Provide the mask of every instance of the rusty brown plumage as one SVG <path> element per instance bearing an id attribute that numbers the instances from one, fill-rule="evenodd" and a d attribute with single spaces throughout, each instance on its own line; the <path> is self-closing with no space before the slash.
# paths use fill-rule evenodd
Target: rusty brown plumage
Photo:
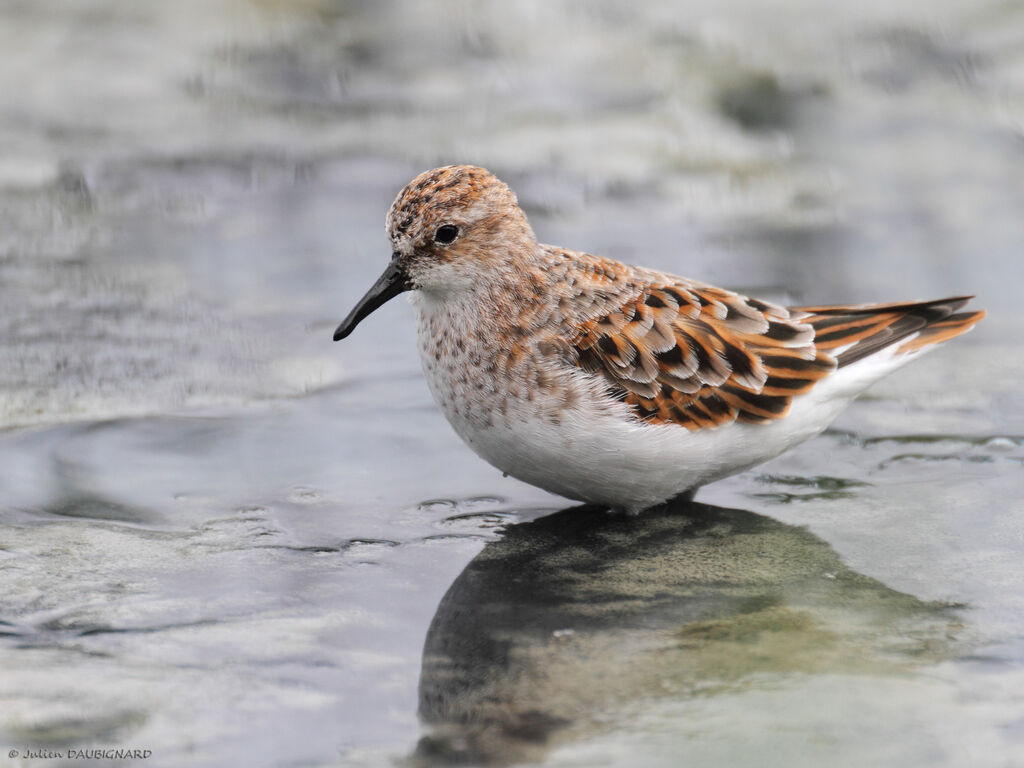
<path id="1" fill-rule="evenodd" d="M 902 340 L 908 341 L 897 349 L 902 354 L 947 340 L 965 332 L 985 316 L 984 311 L 958 312 L 973 296 L 956 296 L 927 302 L 840 306 L 797 307 L 792 310 L 807 316 L 803 319 L 816 329 L 816 346 L 820 349 L 832 351 L 840 367 L 853 363 Z"/>
<path id="2" fill-rule="evenodd" d="M 983 312 L 955 313 L 970 297 L 957 297 L 929 302 L 856 306 L 785 308 L 723 290 L 663 274 L 624 297 L 612 310 L 584 323 L 575 342 L 580 367 L 606 377 L 611 393 L 631 406 L 639 420 L 655 423 L 675 423 L 692 430 L 711 428 L 735 421 L 766 423 L 785 417 L 794 398 L 809 392 L 819 380 L 842 367 L 907 338 L 899 352 L 912 351 L 962 334 L 984 316 Z"/>

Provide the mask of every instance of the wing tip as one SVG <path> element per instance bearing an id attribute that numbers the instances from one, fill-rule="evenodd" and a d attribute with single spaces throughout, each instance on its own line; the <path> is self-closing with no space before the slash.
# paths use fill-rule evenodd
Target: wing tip
<path id="1" fill-rule="evenodd" d="M 985 310 L 977 310 L 970 312 L 957 313 L 929 325 L 923 329 L 914 337 L 905 342 L 896 349 L 897 354 L 906 354 L 922 350 L 933 345 L 939 344 L 969 332 L 976 324 L 986 316 Z"/>
<path id="2" fill-rule="evenodd" d="M 816 327 L 816 346 L 834 354 L 841 367 L 871 356 L 891 346 L 898 355 L 913 353 L 956 337 L 966 332 L 986 316 L 984 310 L 957 312 L 974 297 L 960 295 L 929 301 L 819 308 L 805 321 Z"/>
<path id="3" fill-rule="evenodd" d="M 790 312 L 804 313 L 808 315 L 847 315 L 870 314 L 881 312 L 895 312 L 927 309 L 944 305 L 948 305 L 951 311 L 958 309 L 976 297 L 972 294 L 947 297 L 934 300 L 842 305 L 799 306 L 789 307 Z"/>

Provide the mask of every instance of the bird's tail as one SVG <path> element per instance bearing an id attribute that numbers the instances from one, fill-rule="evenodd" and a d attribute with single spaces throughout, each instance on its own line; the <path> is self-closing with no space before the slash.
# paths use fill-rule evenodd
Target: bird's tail
<path id="1" fill-rule="evenodd" d="M 960 296 L 924 302 L 837 306 L 793 307 L 792 312 L 804 314 L 800 320 L 815 327 L 815 347 L 832 355 L 840 368 L 874 354 L 883 349 L 899 343 L 895 351 L 899 355 L 909 354 L 945 341 L 968 331 L 985 316 L 984 310 L 957 312 L 974 296 Z"/>

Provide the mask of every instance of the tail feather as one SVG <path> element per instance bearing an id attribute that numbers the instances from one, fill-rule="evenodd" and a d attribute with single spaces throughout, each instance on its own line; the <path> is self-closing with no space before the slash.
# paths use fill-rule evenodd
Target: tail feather
<path id="1" fill-rule="evenodd" d="M 970 295 L 964 295 L 921 302 L 902 302 L 848 305 L 810 306 L 792 307 L 792 311 L 804 313 L 811 315 L 844 315 L 873 314 L 884 311 L 891 312 L 922 311 L 932 307 L 948 307 L 952 312 L 960 308 L 976 296 Z"/>
<path id="2" fill-rule="evenodd" d="M 928 325 L 918 336 L 905 343 L 898 348 L 898 352 L 907 353 L 948 340 L 968 331 L 985 316 L 985 312 L 981 310 L 954 314 L 942 321 Z"/>
<path id="3" fill-rule="evenodd" d="M 799 319 L 815 328 L 815 346 L 835 357 L 840 368 L 867 357 L 896 343 L 904 342 L 896 351 L 900 354 L 908 354 L 947 340 L 966 332 L 985 316 L 985 311 L 958 312 L 973 296 L 960 296 L 924 302 L 841 306 L 796 307 L 791 310 L 805 315 Z"/>

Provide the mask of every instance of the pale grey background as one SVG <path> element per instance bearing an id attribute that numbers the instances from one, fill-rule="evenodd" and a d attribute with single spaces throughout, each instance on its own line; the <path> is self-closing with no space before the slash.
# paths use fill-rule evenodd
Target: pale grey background
<path id="1" fill-rule="evenodd" d="M 424 637 L 443 593 L 497 529 L 568 505 L 492 470 L 460 444 L 434 408 L 418 371 L 409 306 L 397 300 L 369 318 L 345 344 L 331 344 L 330 333 L 388 260 L 382 220 L 393 196 L 416 172 L 453 161 L 485 164 L 513 185 L 542 240 L 630 260 L 792 303 L 883 301 L 975 292 L 990 315 L 978 329 L 876 386 L 824 436 L 763 467 L 705 489 L 699 499 L 773 517 L 797 540 L 807 525 L 822 558 L 919 600 L 960 604 L 948 642 L 912 662 L 897 648 L 893 669 L 794 662 L 816 636 L 778 644 L 750 669 L 665 670 L 663 688 L 655 660 L 612 701 L 573 687 L 574 725 L 531 757 L 547 765 L 1014 766 L 1024 762 L 1024 570 L 1021 258 L 1024 228 L 1024 5 L 1008 2 L 564 2 L 183 0 L 165 3 L 20 0 L 0 6 L 0 594 L 0 744 L 6 749 L 131 745 L 154 750 L 154 765 L 389 765 L 417 744 L 416 690 Z M 620 661 L 598 653 L 580 660 L 573 682 L 607 679 Z M 844 635 L 846 603 L 824 603 L 831 632 L 856 656 L 859 634 Z M 541 643 L 533 671 L 562 686 Z M 863 645 L 870 650 L 901 632 L 888 624 Z M 757 659 L 764 628 L 740 643 Z M 756 572 L 750 584 L 770 590 L 774 572 Z M 910 618 L 908 637 L 927 636 Z"/>

